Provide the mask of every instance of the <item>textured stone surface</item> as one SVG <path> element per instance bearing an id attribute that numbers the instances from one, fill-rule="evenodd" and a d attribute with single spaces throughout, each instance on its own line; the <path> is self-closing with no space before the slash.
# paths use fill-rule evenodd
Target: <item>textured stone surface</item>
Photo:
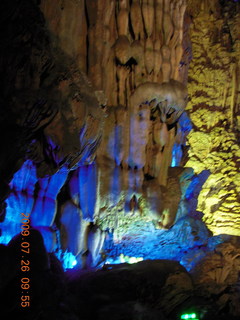
<path id="1" fill-rule="evenodd" d="M 197 174 L 206 169 L 210 170 L 211 174 L 203 187 L 198 199 L 198 210 L 204 213 L 204 220 L 209 228 L 216 234 L 226 233 L 235 235 L 239 235 L 240 222 L 239 218 L 240 208 L 239 193 L 240 189 L 239 178 L 239 159 L 240 154 L 239 143 L 239 125 L 238 121 L 240 109 L 240 89 L 238 80 L 239 74 L 239 27 L 239 3 L 231 1 L 219 4 L 216 0 L 212 8 L 209 0 L 209 7 L 206 3 L 199 7 L 197 1 L 190 1 L 189 10 L 193 16 L 193 22 L 190 29 L 193 59 L 190 65 L 188 87 L 190 100 L 187 108 L 195 129 L 188 135 L 188 141 L 190 148 L 188 166 L 193 168 Z"/>
<path id="2" fill-rule="evenodd" d="M 8 243 L 7 229 L 14 216 L 13 212 L 28 211 L 31 215 L 31 225 L 42 231 L 48 250 L 58 250 L 58 257 L 73 254 L 82 266 L 98 263 L 106 232 L 113 230 L 120 234 L 129 222 L 152 222 L 159 228 L 170 228 L 174 223 L 182 193 L 177 176 L 169 174 L 168 169 L 171 164 L 174 145 L 184 148 L 187 131 L 179 118 L 184 112 L 187 103 L 186 78 L 187 64 L 181 64 L 182 59 L 187 61 L 189 45 L 187 33 L 183 26 L 186 1 L 168 1 L 150 2 L 109 1 L 103 5 L 100 1 L 69 1 L 55 2 L 43 0 L 38 8 L 32 1 L 28 9 L 37 16 L 32 29 L 28 24 L 16 40 L 14 31 L 9 38 L 10 46 L 22 46 L 22 54 L 29 53 L 31 63 L 25 62 L 21 75 L 12 75 L 16 84 L 11 83 L 11 93 L 8 102 L 14 102 L 11 109 L 15 114 L 17 124 L 26 136 L 18 136 L 19 142 L 26 138 L 27 150 L 23 150 L 23 155 L 13 156 L 19 167 L 26 158 L 32 161 L 32 168 L 27 174 L 36 173 L 36 180 L 28 192 L 32 198 L 31 206 L 24 206 L 22 198 L 17 201 L 7 199 L 3 214 L 7 217 L 2 225 L 2 242 Z M 16 3 L 16 9 L 22 13 L 14 23 L 19 26 L 24 18 L 26 2 L 22 7 Z M 14 177 L 11 183 L 11 197 L 18 191 L 15 186 L 20 180 Z M 44 39 L 42 50 L 37 46 L 38 40 L 38 30 Z M 30 47 L 23 41 L 28 34 L 33 38 Z M 17 233 L 18 225 L 12 228 L 10 237 Z M 24 171 L 24 166 L 18 171 L 20 176 Z M 36 70 L 33 76 L 28 68 Z M 31 87 L 25 87 L 27 81 L 31 83 Z M 105 124 L 103 128 L 103 116 L 105 112 Z M 154 15 L 156 10 L 159 15 L 159 19 Z M 136 27 L 131 20 L 138 21 Z M 76 171 L 68 175 L 70 169 Z M 14 71 L 19 72 L 17 64 Z M 100 140 L 102 145 L 97 150 Z M 23 76 L 27 79 L 24 83 Z"/>

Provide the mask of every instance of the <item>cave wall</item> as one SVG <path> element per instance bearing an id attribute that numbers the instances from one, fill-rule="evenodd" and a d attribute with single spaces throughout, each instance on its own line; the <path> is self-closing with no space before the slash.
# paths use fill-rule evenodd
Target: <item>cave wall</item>
<path id="1" fill-rule="evenodd" d="M 240 189 L 239 172 L 239 158 L 240 154 L 239 141 L 240 89 L 239 76 L 240 61 L 239 57 L 240 36 L 239 13 L 239 3 L 231 1 L 220 4 L 216 1 L 204 3 L 200 6 L 196 6 L 198 2 L 192 1 L 189 5 L 189 13 L 192 18 L 190 33 L 193 60 L 190 65 L 188 83 L 189 102 L 187 107 L 188 113 L 193 124 L 193 129 L 188 137 L 188 143 L 190 147 L 188 166 L 193 168 L 198 175 L 202 170 L 209 170 L 211 174 L 203 186 L 198 199 L 198 210 L 204 213 L 203 220 L 211 231 L 215 234 L 225 233 L 235 235 L 239 235 L 240 222 L 239 218 L 240 208 L 239 193 Z"/>

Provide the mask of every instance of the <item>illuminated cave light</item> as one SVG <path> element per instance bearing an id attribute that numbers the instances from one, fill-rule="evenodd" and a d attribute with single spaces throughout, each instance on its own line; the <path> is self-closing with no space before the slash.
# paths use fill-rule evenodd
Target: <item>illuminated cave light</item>
<path id="1" fill-rule="evenodd" d="M 175 167 L 180 165 L 180 163 L 182 156 L 182 152 L 181 145 L 180 145 L 176 143 L 175 143 L 173 147 L 172 154 L 172 158 L 171 167 Z"/>
<path id="2" fill-rule="evenodd" d="M 105 263 L 106 264 L 118 264 L 125 263 L 132 264 L 145 260 L 141 257 L 133 257 L 125 256 L 124 254 L 120 254 L 118 257 L 114 258 L 108 258 Z"/>
<path id="3" fill-rule="evenodd" d="M 69 269 L 73 269 L 76 265 L 77 267 L 77 261 L 75 255 L 72 254 L 72 252 L 70 252 L 67 250 L 64 252 L 63 253 L 60 249 L 59 252 L 56 253 L 57 258 L 60 260 L 64 269 L 65 270 Z"/>
<path id="4" fill-rule="evenodd" d="M 30 213 L 33 207 L 34 201 L 34 189 L 36 181 L 37 181 L 36 168 L 31 160 L 26 160 L 23 164 L 21 168 L 15 173 L 9 185 L 11 191 L 8 197 L 5 201 L 6 205 L 5 213 L 5 217 L 4 221 L 0 225 L 1 234 L 0 237 L 0 243 L 7 245 L 14 236 L 18 234 L 21 230 L 21 221 L 22 217 L 21 213 Z"/>
<path id="5" fill-rule="evenodd" d="M 1 236 L 0 237 L 0 243 L 6 245 L 10 242 L 12 238 L 20 232 L 21 228 L 20 224 L 15 224 L 11 222 L 13 221 L 5 221 L 2 223 L 0 223 Z"/>
<path id="6" fill-rule="evenodd" d="M 193 319 L 198 320 L 196 313 L 186 313 L 181 315 L 181 319 Z"/>

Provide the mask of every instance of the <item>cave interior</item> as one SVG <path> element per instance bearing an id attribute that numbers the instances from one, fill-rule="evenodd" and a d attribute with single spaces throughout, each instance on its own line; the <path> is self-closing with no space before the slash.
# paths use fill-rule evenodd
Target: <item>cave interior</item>
<path id="1" fill-rule="evenodd" d="M 236 320 L 240 318 L 240 78 L 240 0 L 0 0 L 0 65 L 2 77 L 0 81 L 0 248 L 0 316 L 7 319 L 40 320 L 171 320 L 190 319 L 201 320 L 223 319 Z"/>

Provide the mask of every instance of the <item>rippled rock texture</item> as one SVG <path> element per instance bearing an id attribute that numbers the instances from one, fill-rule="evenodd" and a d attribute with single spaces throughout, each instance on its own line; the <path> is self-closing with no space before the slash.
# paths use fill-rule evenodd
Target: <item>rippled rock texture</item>
<path id="1" fill-rule="evenodd" d="M 240 67 L 239 55 L 240 51 L 239 1 L 220 1 L 221 5 L 216 1 L 208 1 L 200 7 L 199 2 L 192 0 L 189 8 L 191 12 L 193 19 L 190 29 L 193 59 L 190 65 L 188 87 L 189 97 L 188 110 L 194 129 L 188 137 L 188 141 L 190 148 L 188 166 L 192 167 L 197 174 L 206 169 L 209 170 L 211 174 L 204 185 L 198 199 L 198 210 L 204 213 L 203 219 L 211 231 L 215 234 L 226 233 L 239 236 L 240 230 L 240 201 L 239 197 L 240 191 L 239 168 L 240 151 L 239 147 L 240 111 L 240 88 L 238 79 Z"/>

